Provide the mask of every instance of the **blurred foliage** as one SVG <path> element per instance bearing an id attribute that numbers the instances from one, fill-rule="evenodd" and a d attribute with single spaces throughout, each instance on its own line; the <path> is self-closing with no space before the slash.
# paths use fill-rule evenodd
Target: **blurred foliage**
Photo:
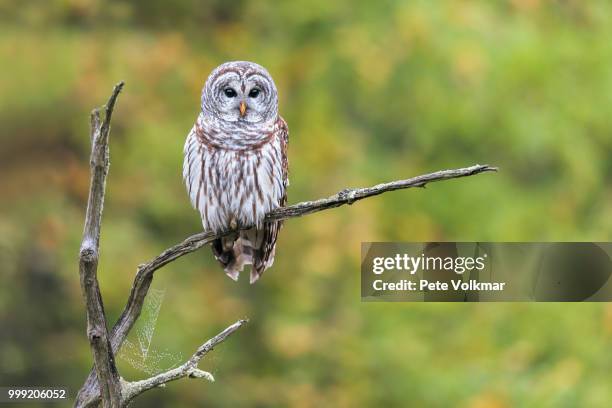
<path id="1" fill-rule="evenodd" d="M 111 164 L 102 234 L 100 276 L 108 318 L 114 322 L 123 308 L 136 266 L 201 227 L 198 216 L 190 207 L 181 179 L 182 143 L 199 110 L 199 92 L 210 70 L 226 60 L 250 59 L 267 67 L 279 85 L 281 112 L 290 125 L 290 202 L 330 195 L 344 187 L 365 185 L 441 169 L 483 163 L 500 166 L 501 173 L 431 185 L 427 190 L 392 193 L 348 207 L 286 222 L 278 245 L 276 263 L 257 285 L 227 280 L 207 249 L 189 256 L 158 272 L 153 287 L 165 292 L 151 347 L 187 357 L 201 342 L 235 319 L 249 316 L 251 324 L 213 352 L 201 365 L 217 376 L 216 384 L 183 380 L 138 399 L 134 406 L 418 406 L 449 407 L 572 406 L 608 407 L 612 401 L 611 375 L 612 307 L 598 304 L 361 304 L 359 298 L 360 241 L 413 240 L 609 240 L 612 232 L 612 4 L 602 0 L 393 1 L 204 1 L 0 0 L 0 327 L 0 385 L 65 385 L 73 396 L 91 365 L 76 263 L 88 184 L 88 112 L 106 100 L 113 84 L 122 78 L 128 84 L 118 103 L 111 136 Z M 120 358 L 120 370 L 129 380 L 145 376 Z"/>

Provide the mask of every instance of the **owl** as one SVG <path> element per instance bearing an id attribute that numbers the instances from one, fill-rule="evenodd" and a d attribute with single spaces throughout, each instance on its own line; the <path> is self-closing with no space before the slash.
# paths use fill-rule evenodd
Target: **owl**
<path id="1" fill-rule="evenodd" d="M 278 97 L 275 83 L 265 68 L 252 62 L 236 61 L 224 63 L 211 72 L 202 91 L 201 110 L 193 127 L 187 137 L 184 149 L 183 176 L 192 205 L 200 214 L 205 231 L 219 232 L 234 230 L 231 234 L 215 240 L 211 246 L 214 255 L 230 278 L 237 280 L 245 265 L 251 265 L 250 282 L 254 283 L 274 261 L 276 241 L 282 222 L 263 222 L 267 213 L 286 204 L 288 180 L 288 162 L 287 155 L 288 129 L 286 123 L 278 114 Z"/>

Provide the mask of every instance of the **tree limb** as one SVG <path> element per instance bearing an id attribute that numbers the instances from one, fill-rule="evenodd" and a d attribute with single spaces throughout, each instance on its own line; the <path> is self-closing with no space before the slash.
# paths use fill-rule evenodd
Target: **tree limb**
<path id="1" fill-rule="evenodd" d="M 87 321 L 87 335 L 93 355 L 95 371 L 101 385 L 101 394 L 104 407 L 120 408 L 121 398 L 121 387 L 112 349 L 109 339 L 105 315 L 97 277 L 97 270 L 99 255 L 99 243 L 102 213 L 104 201 L 106 177 L 108 173 L 109 161 L 108 137 L 110 129 L 110 123 L 115 102 L 118 95 L 123 87 L 123 83 L 119 83 L 115 87 L 111 96 L 105 108 L 105 117 L 101 121 L 99 109 L 95 109 L 91 115 L 91 131 L 92 149 L 90 162 L 91 172 L 90 188 L 86 213 L 83 237 L 79 255 L 79 270 L 81 286 L 86 307 Z"/>
<path id="2" fill-rule="evenodd" d="M 86 265 L 89 269 L 81 270 L 81 276 L 93 276 L 83 288 L 88 307 L 88 323 L 90 313 L 101 320 L 92 322 L 95 329 L 91 333 L 100 334 L 101 338 L 96 337 L 92 347 L 95 362 L 94 367 L 79 392 L 75 401 L 75 407 L 90 407 L 99 405 L 101 396 L 98 378 L 102 378 L 102 399 L 114 394 L 119 380 L 113 358 L 140 315 L 144 301 L 156 271 L 174 260 L 193 252 L 208 244 L 214 240 L 232 232 L 228 231 L 217 234 L 210 232 L 198 233 L 167 249 L 149 262 L 139 265 L 126 306 L 107 337 L 106 324 L 96 276 L 100 219 L 104 194 L 104 182 L 108 168 L 108 133 L 114 103 L 123 83 L 119 83 L 106 106 L 106 116 L 104 122 L 100 125 L 99 114 L 95 118 L 95 127 L 99 131 L 92 135 L 94 146 L 92 153 L 92 192 L 95 184 L 94 203 L 99 203 L 92 209 L 93 215 L 98 214 L 93 234 L 88 234 L 87 222 L 83 243 L 93 243 L 81 248 L 81 258 L 96 260 L 94 266 Z M 345 189 L 327 198 L 303 202 L 290 206 L 274 210 L 266 215 L 265 221 L 281 220 L 310 214 L 348 204 L 370 197 L 391 191 L 416 187 L 425 187 L 428 183 L 471 176 L 486 172 L 497 171 L 497 168 L 487 165 L 474 165 L 469 167 L 439 171 L 407 179 L 394 181 L 364 188 Z M 146 380 L 131 382 L 122 381 L 119 389 L 123 388 L 123 403 L 127 403 L 142 392 L 170 381 L 189 375 L 206 377 L 206 373 L 197 368 L 197 362 L 211 349 L 240 327 L 246 321 L 239 321 L 200 347 L 188 362 L 179 367 Z M 99 135 L 103 135 L 100 146 L 104 147 L 103 155 L 97 153 L 95 140 L 100 139 Z M 96 306 L 89 312 L 90 298 L 94 300 L 91 304 Z M 90 206 L 88 202 L 87 220 L 90 218 Z M 194 363 L 190 363 L 198 354 L 202 354 Z M 93 241 L 85 237 L 94 237 Z M 97 176 L 100 170 L 102 177 Z M 93 195 L 90 191 L 90 202 Z M 92 252 L 88 251 L 92 248 L 96 249 Z"/>
<path id="3" fill-rule="evenodd" d="M 416 187 L 424 187 L 429 183 L 445 180 L 470 176 L 485 172 L 497 171 L 497 167 L 492 167 L 488 165 L 477 165 L 479 164 L 464 168 L 439 171 L 403 180 L 399 180 L 386 183 L 382 183 L 371 187 L 350 189 L 345 189 L 330 197 L 312 201 L 308 201 L 275 210 L 266 215 L 266 221 L 279 220 L 306 215 L 325 210 L 341 206 L 346 204 L 350 205 L 357 201 L 391 191 Z"/>
<path id="4" fill-rule="evenodd" d="M 200 346 L 187 362 L 177 367 L 144 380 L 123 383 L 123 392 L 124 404 L 128 404 L 135 397 L 146 391 L 156 387 L 163 387 L 167 383 L 184 377 L 197 378 L 203 378 L 213 382 L 214 378 L 211 374 L 198 368 L 198 364 L 203 357 L 217 345 L 222 342 L 234 332 L 247 323 L 247 320 L 239 320 Z"/>

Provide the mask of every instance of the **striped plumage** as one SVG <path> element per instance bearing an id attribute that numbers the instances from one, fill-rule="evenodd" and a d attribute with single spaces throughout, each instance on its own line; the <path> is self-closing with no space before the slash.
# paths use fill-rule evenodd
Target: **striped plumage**
<path id="1" fill-rule="evenodd" d="M 217 240 L 212 244 L 213 253 L 228 275 L 236 281 L 245 264 L 252 264 L 250 280 L 253 284 L 274 261 L 275 246 L 281 222 L 263 223 L 265 213 L 286 204 L 286 191 L 288 183 L 288 170 L 287 153 L 288 131 L 285 121 L 278 115 L 276 86 L 264 67 L 248 62 L 230 62 L 222 65 L 211 73 L 202 92 L 202 110 L 186 140 L 184 151 L 183 175 L 192 204 L 200 212 L 204 230 L 217 232 L 240 228 L 250 227 Z"/>

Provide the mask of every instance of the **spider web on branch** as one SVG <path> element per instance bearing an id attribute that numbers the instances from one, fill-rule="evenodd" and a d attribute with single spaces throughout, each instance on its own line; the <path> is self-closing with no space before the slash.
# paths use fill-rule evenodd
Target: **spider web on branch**
<path id="1" fill-rule="evenodd" d="M 134 368 L 150 375 L 154 375 L 167 370 L 178 366 L 182 360 L 182 355 L 179 353 L 172 353 L 167 350 L 161 351 L 151 347 L 157 321 L 165 294 L 165 290 L 150 289 L 143 305 L 141 316 L 136 323 L 133 330 L 136 334 L 136 339 L 132 341 L 128 339 L 125 340 L 118 355 L 123 360 L 127 362 Z"/>

